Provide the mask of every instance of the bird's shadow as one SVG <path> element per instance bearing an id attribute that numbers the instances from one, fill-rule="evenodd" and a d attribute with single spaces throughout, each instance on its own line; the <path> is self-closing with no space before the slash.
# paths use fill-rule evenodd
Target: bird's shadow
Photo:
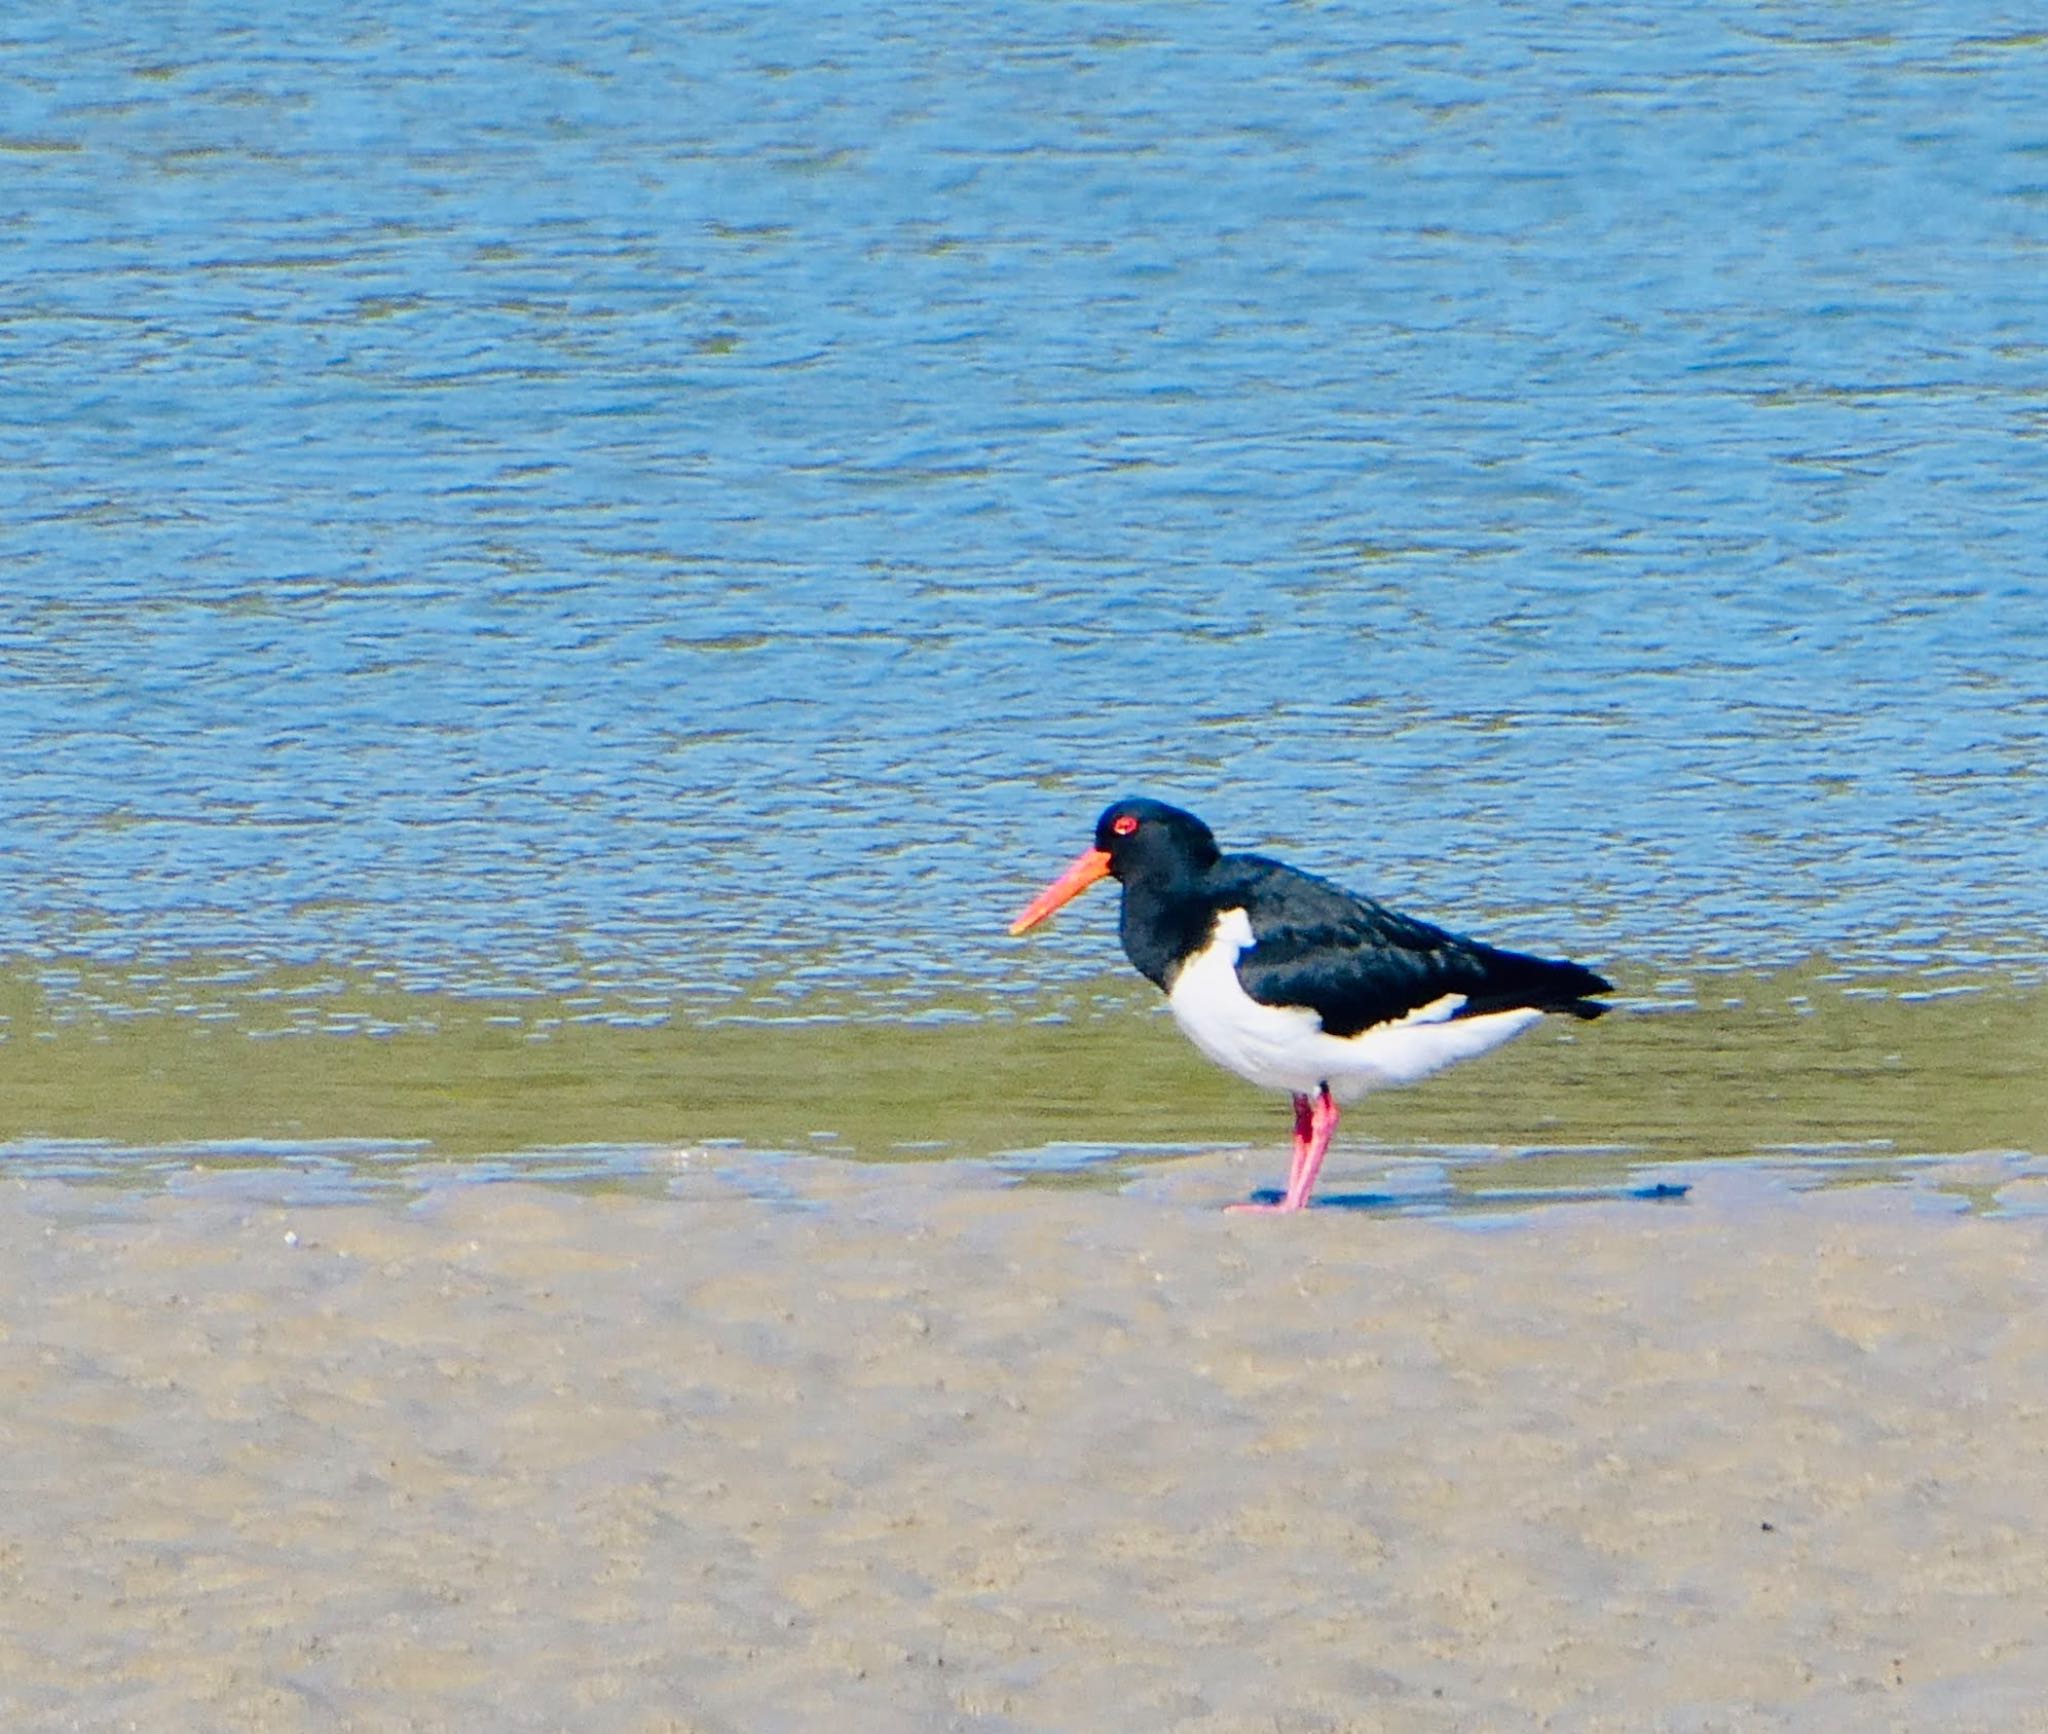
<path id="1" fill-rule="evenodd" d="M 1440 1215 L 1468 1211 L 1494 1211 L 1552 1205 L 1625 1201 L 1672 1203 L 1684 1201 L 1692 1190 L 1688 1183 L 1661 1182 L 1594 1188 L 1525 1188 L 1460 1191 L 1448 1188 L 1417 1192 L 1336 1192 L 1311 1197 L 1306 1208 L 1367 1213 Z M 1286 1194 L 1278 1187 L 1253 1191 L 1249 1202 L 1262 1205 L 1278 1204 Z"/>
<path id="2" fill-rule="evenodd" d="M 1355 1193 L 1331 1193 L 1314 1196 L 1308 1201 L 1307 1208 L 1361 1211 L 1395 1212 L 1405 1209 L 1413 1209 L 1425 1202 L 1424 1196 L 1413 1194 L 1359 1192 Z M 1278 1204 L 1286 1196 L 1281 1188 L 1263 1188 L 1252 1193 L 1249 1202 L 1260 1205 Z M 1436 1195 L 1429 1195 L 1428 1202 L 1438 1202 Z"/>

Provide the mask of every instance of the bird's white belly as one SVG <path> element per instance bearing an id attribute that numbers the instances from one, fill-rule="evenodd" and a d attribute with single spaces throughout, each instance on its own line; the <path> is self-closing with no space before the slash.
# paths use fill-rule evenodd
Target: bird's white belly
<path id="1" fill-rule="evenodd" d="M 1326 1083 L 1339 1102 L 1355 1099 L 1373 1089 L 1414 1082 L 1446 1066 L 1494 1048 L 1538 1022 L 1543 1013 L 1526 1008 L 1455 1019 L 1465 996 L 1447 995 L 1398 1019 L 1344 1038 L 1328 1035 L 1310 1009 L 1263 1005 L 1245 992 L 1235 970 L 1238 955 L 1253 942 L 1248 915 L 1242 909 L 1221 911 L 1209 946 L 1186 961 L 1168 993 L 1169 1004 L 1180 1029 L 1206 1057 L 1260 1086 L 1310 1094 Z"/>

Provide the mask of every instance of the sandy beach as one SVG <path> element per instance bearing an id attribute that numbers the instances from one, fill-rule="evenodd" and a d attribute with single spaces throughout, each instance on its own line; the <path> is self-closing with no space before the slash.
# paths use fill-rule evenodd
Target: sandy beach
<path id="1" fill-rule="evenodd" d="M 528 1185 L 447 1186 L 412 1200 L 285 1208 L 207 1178 L 145 1196 L 36 1180 L 0 1192 L 6 1445 L 0 1529 L 0 1718 L 9 1728 L 806 1730 L 2021 1729 L 2047 1726 L 2048 1219 L 2027 1216 L 2044 1186 L 1986 1158 L 1904 1185 L 1803 1192 L 1758 1169 L 1712 1169 L 1684 1202 L 1566 1205 L 1487 1225 L 1326 1209 L 1287 1223 L 1221 1214 L 1276 1157 L 1259 1149 L 1165 1163 L 1120 1192 L 1013 1186 L 987 1166 L 785 1161 L 769 1193 L 711 1153 L 679 1151 L 662 1196 L 594 1196 Z"/>

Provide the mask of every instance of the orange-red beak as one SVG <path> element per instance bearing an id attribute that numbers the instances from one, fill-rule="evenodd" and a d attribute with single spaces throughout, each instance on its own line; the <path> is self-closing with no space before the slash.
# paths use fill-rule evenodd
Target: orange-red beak
<path id="1" fill-rule="evenodd" d="M 1105 850 L 1090 848 L 1082 854 L 1023 910 L 1010 926 L 1009 933 L 1014 936 L 1025 932 L 1110 873 L 1110 856 Z"/>

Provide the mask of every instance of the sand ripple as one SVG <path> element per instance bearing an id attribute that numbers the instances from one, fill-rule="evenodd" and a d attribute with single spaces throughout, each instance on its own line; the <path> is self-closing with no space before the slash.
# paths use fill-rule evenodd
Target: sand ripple
<path id="1" fill-rule="evenodd" d="M 589 1197 L 517 1185 L 440 1190 L 422 1201 L 286 1208 L 227 1195 L 125 1197 L 43 1180 L 0 1192 L 0 1381 L 0 1718 L 9 1727 L 748 1730 L 913 1729 L 2021 1728 L 2047 1726 L 2048 1648 L 2039 1641 L 2048 1541 L 2036 1509 L 2048 1429 L 2048 1222 L 1948 1214 L 1926 1187 L 1795 1196 L 1726 1174 L 1679 1208 L 1616 1204 L 1550 1210 L 1497 1230 L 1333 1211 L 1290 1223 L 1226 1218 L 1209 1206 L 1243 1178 L 1220 1156 L 1177 1166 L 1123 1193 L 1011 1189 L 986 1169 L 793 1164 L 780 1203 L 681 1167 L 671 1197 Z"/>

